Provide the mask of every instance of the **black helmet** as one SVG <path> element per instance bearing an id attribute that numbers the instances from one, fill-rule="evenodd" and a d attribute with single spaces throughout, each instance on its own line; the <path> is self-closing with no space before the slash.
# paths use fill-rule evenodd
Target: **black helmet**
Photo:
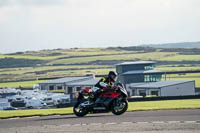
<path id="1" fill-rule="evenodd" d="M 110 71 L 108 75 L 108 79 L 109 77 L 114 83 L 116 81 L 117 77 L 117 73 L 113 72 L 115 71 Z"/>

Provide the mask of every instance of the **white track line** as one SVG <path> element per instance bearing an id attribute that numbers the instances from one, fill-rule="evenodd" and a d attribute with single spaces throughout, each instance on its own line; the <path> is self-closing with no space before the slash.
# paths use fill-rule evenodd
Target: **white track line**
<path id="1" fill-rule="evenodd" d="M 138 124 L 148 124 L 150 122 L 135 122 Z"/>
<path id="2" fill-rule="evenodd" d="M 150 123 L 157 124 L 162 124 L 166 122 L 162 121 L 153 121 Z"/>
<path id="3" fill-rule="evenodd" d="M 113 125 L 118 123 L 105 123 L 105 125 Z"/>
<path id="4" fill-rule="evenodd" d="M 13 120 L 20 119 L 20 117 L 16 117 L 14 118 L 10 118 L 7 120 Z"/>
<path id="5" fill-rule="evenodd" d="M 91 123 L 88 125 L 94 125 L 92 126 L 98 125 L 102 125 L 104 123 Z"/>
<path id="6" fill-rule="evenodd" d="M 81 124 L 72 124 L 74 125 L 70 125 L 73 126 L 81 126 Z"/>
<path id="7" fill-rule="evenodd" d="M 198 123 L 195 121 L 184 121 L 184 123 Z"/>
<path id="8" fill-rule="evenodd" d="M 133 122 L 121 122 L 121 124 L 133 124 Z"/>
<path id="9" fill-rule="evenodd" d="M 168 123 L 182 123 L 179 121 L 168 121 Z"/>

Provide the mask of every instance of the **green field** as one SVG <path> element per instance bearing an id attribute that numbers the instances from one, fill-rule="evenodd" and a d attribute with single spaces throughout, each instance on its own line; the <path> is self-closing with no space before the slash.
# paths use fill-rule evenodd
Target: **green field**
<path id="1" fill-rule="evenodd" d="M 166 71 L 179 71 L 194 70 L 200 70 L 200 65 L 196 65 L 194 66 L 186 64 L 187 65 L 167 65 L 169 66 L 161 65 L 156 67 L 157 70 Z"/>
<path id="2" fill-rule="evenodd" d="M 24 88 L 33 88 L 33 85 L 37 84 L 46 80 L 36 80 L 34 81 L 30 81 L 16 82 L 2 83 L 0 83 L 0 88 L 14 87 L 23 89 Z"/>
<path id="3" fill-rule="evenodd" d="M 153 110 L 157 110 L 176 109 L 196 109 L 196 108 L 200 109 L 200 99 L 190 99 L 188 100 L 173 100 L 155 101 L 137 102 L 129 102 L 129 106 L 128 111 L 138 111 Z M 40 109 L 24 110 L 6 111 L 0 111 L 0 118 L 4 118 L 21 117 L 39 116 L 54 115 L 62 115 L 73 114 L 71 106 L 70 108 L 54 109 Z"/>
<path id="4" fill-rule="evenodd" d="M 110 61 L 115 60 L 122 60 L 120 61 L 127 60 L 134 60 L 138 59 L 147 60 L 157 60 L 164 57 L 174 55 L 174 53 L 158 52 L 154 52 L 152 53 L 142 53 L 126 54 L 106 55 L 99 56 L 98 54 L 98 56 L 86 57 L 81 57 L 65 59 L 56 60 L 49 63 L 48 63 L 49 65 L 56 64 L 69 64 L 84 63 L 88 63 L 93 61 L 100 60 L 106 61 L 106 60 Z"/>
<path id="5" fill-rule="evenodd" d="M 104 48 L 76 48 L 72 49 L 56 49 L 52 50 L 32 51 L 14 53 L 7 55 L 0 54 L 0 81 L 3 82 L 11 82 L 11 83 L 0 83 L 0 88 L 12 85 L 17 88 L 20 85 L 26 87 L 30 87 L 34 84 L 34 80 L 40 78 L 64 77 L 71 76 L 81 76 L 85 75 L 89 73 L 93 73 L 97 75 L 107 74 L 111 70 L 115 70 L 115 64 L 127 61 L 150 60 L 157 61 L 161 63 L 157 65 L 156 69 L 163 71 L 169 71 L 192 70 L 200 70 L 200 55 L 191 55 L 187 53 L 184 56 L 184 51 L 176 52 L 163 52 L 159 49 L 152 51 L 147 48 L 137 50 L 137 48 L 124 48 L 112 48 L 108 49 Z M 22 66 L 25 64 L 20 63 L 18 59 L 25 62 L 28 65 L 27 61 L 31 60 L 34 64 L 32 66 Z M 21 82 L 20 84 L 16 83 L 18 82 L 12 83 L 13 81 L 23 81 L 25 80 L 29 80 L 32 82 Z M 37 65 L 37 61 L 40 61 L 41 63 Z M 8 60 L 12 57 L 12 61 Z M 167 64 L 169 65 L 163 65 L 162 63 Z M 8 63 L 10 65 L 4 65 Z M 195 80 L 199 82 L 196 78 Z M 199 83 L 196 84 L 199 86 Z"/>
<path id="6" fill-rule="evenodd" d="M 200 55 L 177 55 L 173 56 L 167 57 L 161 59 L 161 60 L 166 61 L 199 61 L 200 59 Z"/>

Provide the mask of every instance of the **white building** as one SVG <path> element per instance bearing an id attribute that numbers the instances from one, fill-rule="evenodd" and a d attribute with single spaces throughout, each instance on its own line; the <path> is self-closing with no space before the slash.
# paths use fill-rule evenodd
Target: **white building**
<path id="1" fill-rule="evenodd" d="M 100 80 L 98 79 L 97 79 L 93 76 L 87 76 L 83 77 L 69 77 L 57 79 L 47 81 L 43 82 L 39 82 L 40 90 L 52 91 L 59 90 L 63 90 L 65 93 L 70 95 L 71 100 L 73 100 L 75 97 L 76 92 L 80 91 L 82 87 L 83 88 L 91 88 Z"/>
<path id="2" fill-rule="evenodd" d="M 135 83 L 129 84 L 126 86 L 128 91 L 130 94 L 130 96 L 145 96 L 149 95 L 164 96 L 180 96 L 195 95 L 195 81 L 161 81 L 157 82 L 141 83 Z"/>
<path id="3" fill-rule="evenodd" d="M 95 77 L 91 76 L 87 76 L 83 77 L 69 77 L 57 79 L 49 80 L 44 82 L 40 82 L 39 84 L 40 88 L 40 90 L 45 90 L 49 91 L 56 90 L 64 90 L 67 92 L 65 93 L 70 93 L 75 91 L 79 91 L 81 89 L 79 88 L 86 87 L 90 88 L 92 87 L 97 83 L 99 79 L 95 79 Z"/>

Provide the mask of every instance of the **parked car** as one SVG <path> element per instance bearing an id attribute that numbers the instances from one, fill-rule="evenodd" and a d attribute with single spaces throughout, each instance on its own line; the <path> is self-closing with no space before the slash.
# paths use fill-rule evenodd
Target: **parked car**
<path id="1" fill-rule="evenodd" d="M 9 102 L 0 102 L 0 110 L 17 110 L 17 108 L 11 107 Z"/>
<path id="2" fill-rule="evenodd" d="M 43 98 L 43 100 L 41 100 L 49 106 L 56 106 L 61 103 L 66 104 L 64 103 L 69 103 L 70 101 L 70 95 L 66 95 L 63 93 L 47 93 L 47 97 Z"/>
<path id="3" fill-rule="evenodd" d="M 46 106 L 46 103 L 45 103 L 38 99 L 34 98 L 26 100 L 26 103 L 25 107 L 30 108 L 42 108 Z"/>
<path id="4" fill-rule="evenodd" d="M 2 110 L 17 110 L 19 108 L 11 107 L 6 107 Z"/>
<path id="5" fill-rule="evenodd" d="M 58 98 L 54 100 L 54 105 L 58 108 L 64 107 L 68 107 L 70 104 L 70 98 L 68 97 L 58 97 Z"/>
<path id="6" fill-rule="evenodd" d="M 42 98 L 42 102 L 46 104 L 48 106 L 53 106 L 54 104 L 53 98 L 51 97 L 47 97 L 43 99 Z"/>
<path id="7" fill-rule="evenodd" d="M 26 103 L 24 97 L 20 96 L 17 96 L 13 97 L 13 98 L 9 100 L 12 107 L 25 107 Z"/>

